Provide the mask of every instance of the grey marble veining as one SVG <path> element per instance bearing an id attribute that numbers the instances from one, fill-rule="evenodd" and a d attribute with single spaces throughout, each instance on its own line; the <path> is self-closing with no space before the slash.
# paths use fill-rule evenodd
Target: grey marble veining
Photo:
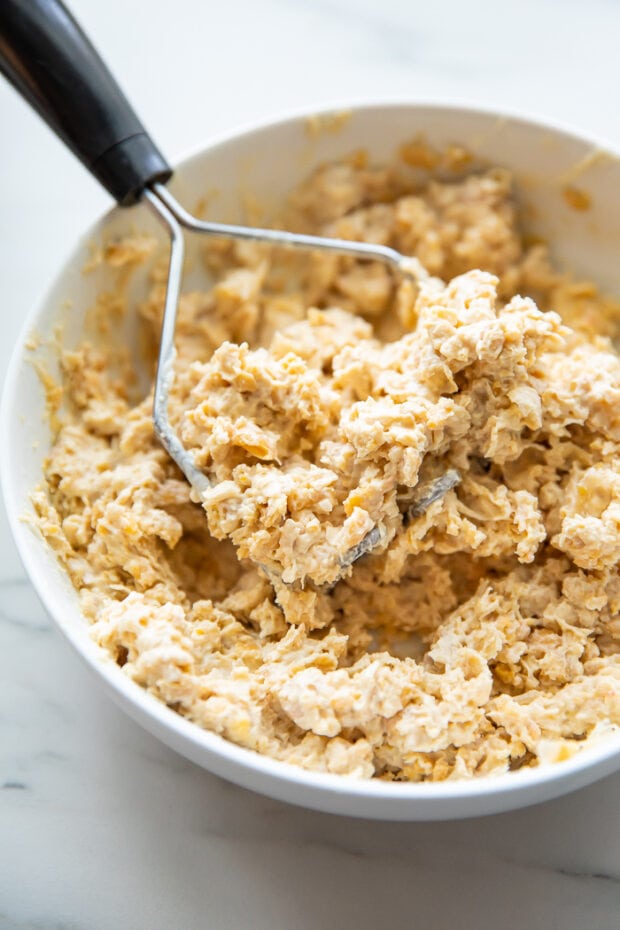
<path id="1" fill-rule="evenodd" d="M 283 805 L 229 785 L 179 757 L 137 727 L 108 700 L 50 622 L 21 570 L 2 512 L 0 530 L 0 930 L 332 930 L 416 927 L 425 930 L 513 930 L 617 930 L 620 926 L 620 774 L 552 803 L 500 816 L 441 824 L 385 824 L 332 817 Z M 458 98 L 558 117 L 620 142 L 620 116 L 615 95 L 620 5 L 610 0 L 526 0 L 417 3 L 412 0 L 233 0 L 217 5 L 188 0 L 172 5 L 159 0 L 74 0 L 73 8 L 95 36 L 154 134 L 171 157 L 234 125 L 294 107 L 369 96 Z M 106 205 L 105 197 L 8 89 L 0 84 L 0 125 L 6 126 L 0 158 L 0 221 L 7 232 L 0 250 L 1 311 L 0 373 L 21 320 L 83 227 Z M 174 66 L 161 61 L 164 38 Z"/>

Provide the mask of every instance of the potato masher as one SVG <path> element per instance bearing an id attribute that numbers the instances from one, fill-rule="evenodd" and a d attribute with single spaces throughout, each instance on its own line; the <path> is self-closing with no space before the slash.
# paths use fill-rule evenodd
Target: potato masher
<path id="1" fill-rule="evenodd" d="M 211 485 L 208 476 L 196 466 L 192 453 L 184 447 L 168 418 L 168 403 L 173 374 L 175 327 L 184 256 L 184 229 L 214 237 L 251 240 L 282 247 L 329 252 L 348 257 L 382 262 L 398 273 L 419 281 L 429 276 L 417 259 L 405 256 L 391 248 L 380 245 L 273 230 L 205 222 L 196 218 L 180 205 L 165 186 L 173 173 L 132 109 L 125 96 L 83 31 L 60 0 L 2 0 L 0 7 L 0 70 L 123 208 L 144 199 L 169 232 L 171 244 L 168 276 L 153 403 L 154 433 L 188 480 L 198 502 Z M 356 547 L 343 555 L 341 563 L 343 570 L 383 540 L 377 526 Z"/>

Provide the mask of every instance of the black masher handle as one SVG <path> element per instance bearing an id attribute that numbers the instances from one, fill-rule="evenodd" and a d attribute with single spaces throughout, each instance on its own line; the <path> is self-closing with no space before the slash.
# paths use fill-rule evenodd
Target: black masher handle
<path id="1" fill-rule="evenodd" d="M 115 80 L 78 24 L 60 0 L 0 0 L 0 70 L 121 206 L 135 203 L 149 184 L 167 181 L 173 172 L 151 139 Z"/>

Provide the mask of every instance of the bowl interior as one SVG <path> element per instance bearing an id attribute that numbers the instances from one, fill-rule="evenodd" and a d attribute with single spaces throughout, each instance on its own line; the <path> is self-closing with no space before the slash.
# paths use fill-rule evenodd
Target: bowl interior
<path id="1" fill-rule="evenodd" d="M 503 809 L 527 802 L 518 790 L 547 783 L 530 801 L 561 792 L 548 786 L 573 773 L 573 785 L 591 780 L 585 771 L 596 762 L 601 775 L 617 766 L 613 759 L 620 751 L 620 738 L 611 737 L 546 774 L 540 769 L 469 784 L 407 786 L 378 784 L 340 785 L 333 777 L 301 772 L 233 746 L 187 723 L 134 686 L 90 639 L 73 589 L 48 548 L 28 524 L 29 494 L 41 479 L 42 461 L 50 446 L 45 393 L 26 348 L 31 339 L 39 345 L 34 355 L 51 375 L 57 374 L 57 345 L 73 346 L 84 336 L 87 312 L 112 284 L 109 269 L 102 265 L 84 274 L 95 247 L 129 232 L 152 232 L 165 242 L 159 226 L 144 205 L 130 210 L 113 210 L 84 236 L 21 336 L 6 384 L 3 417 L 2 467 L 4 490 L 16 540 L 34 584 L 60 626 L 85 658 L 97 667 L 118 699 L 132 704 L 134 716 L 176 748 L 223 775 L 276 796 L 326 809 L 369 816 L 392 816 L 407 819 L 453 816 Z M 373 162 L 388 161 L 403 143 L 420 134 L 437 149 L 456 142 L 470 151 L 476 162 L 505 166 L 515 172 L 526 232 L 552 241 L 554 258 L 562 266 L 592 278 L 604 288 L 620 295 L 620 162 L 597 145 L 566 132 L 511 117 L 451 107 L 398 105 L 363 107 L 340 119 L 300 117 L 256 129 L 216 144 L 181 163 L 171 187 L 182 203 L 191 209 L 207 194 L 209 220 L 243 221 L 247 195 L 256 195 L 267 214 L 277 209 L 289 191 L 318 164 L 364 148 Z M 135 272 L 127 288 L 131 306 L 147 293 L 149 263 Z M 566 199 L 567 184 L 587 194 L 589 209 L 577 211 Z M 200 263 L 191 261 L 198 243 L 189 239 L 189 286 L 198 283 Z M 131 342 L 134 336 L 131 312 L 122 338 Z"/>

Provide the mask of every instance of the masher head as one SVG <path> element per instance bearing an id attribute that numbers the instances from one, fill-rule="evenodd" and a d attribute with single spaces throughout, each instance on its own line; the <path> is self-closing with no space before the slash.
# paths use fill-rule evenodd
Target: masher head
<path id="1" fill-rule="evenodd" d="M 184 241 L 183 228 L 206 236 L 250 241 L 291 249 L 323 252 L 357 259 L 377 261 L 389 266 L 396 274 L 417 284 L 430 277 L 428 273 L 416 258 L 408 257 L 389 247 L 362 242 L 300 234 L 279 230 L 213 223 L 200 220 L 185 210 L 162 184 L 156 183 L 145 190 L 144 196 L 152 209 L 168 229 L 171 241 L 168 275 L 161 331 L 159 354 L 154 390 L 153 415 L 155 435 L 183 473 L 191 486 L 195 502 L 203 502 L 206 493 L 212 486 L 210 479 L 195 463 L 193 453 L 184 446 L 169 418 L 169 399 L 174 376 L 175 347 L 174 340 L 184 260 Z M 353 563 L 363 556 L 386 545 L 389 540 L 381 527 L 375 526 L 358 544 L 340 556 L 338 579 L 348 573 Z"/>

